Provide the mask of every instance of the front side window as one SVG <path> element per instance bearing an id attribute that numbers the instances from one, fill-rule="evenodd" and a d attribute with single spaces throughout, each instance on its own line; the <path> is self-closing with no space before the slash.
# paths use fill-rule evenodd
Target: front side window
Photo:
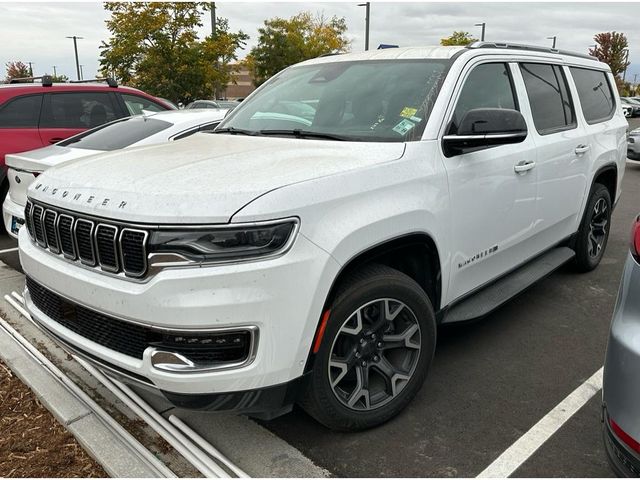
<path id="1" fill-rule="evenodd" d="M 218 132 L 233 129 L 261 135 L 292 136 L 299 138 L 332 138 L 351 141 L 398 142 L 420 140 L 450 60 L 420 59 L 416 60 L 400 60 L 344 61 L 292 67 L 273 78 L 248 100 L 240 104 L 220 126 Z"/>
<path id="2" fill-rule="evenodd" d="M 58 145 L 91 150 L 105 151 L 109 151 L 128 147 L 150 136 L 165 130 L 174 124 L 161 120 L 139 116 L 135 117 L 129 117 L 89 131 L 81 133 L 59 143 Z"/>
<path id="3" fill-rule="evenodd" d="M 610 84 L 606 72 L 574 67 L 570 67 L 570 71 L 575 83 L 582 110 L 585 118 L 588 124 L 592 124 L 607 120 L 612 117 L 615 111 L 615 102 Z"/>
<path id="4" fill-rule="evenodd" d="M 143 97 L 135 95 L 129 94 L 122 94 L 122 98 L 125 103 L 126 107 L 128 111 L 129 115 L 139 115 L 151 112 L 159 112 L 167 110 L 158 104 L 151 101 Z"/>
<path id="5" fill-rule="evenodd" d="M 530 63 L 522 63 L 520 67 L 524 81 L 535 125 L 538 132 L 543 135 L 573 128 L 577 125 L 572 100 L 569 94 L 567 82 L 561 67 L 557 65 Z"/>
<path id="6" fill-rule="evenodd" d="M 40 128 L 60 128 L 89 129 L 114 120 L 117 118 L 110 93 L 92 92 L 74 92 L 72 93 L 56 93 L 48 94 L 40 124 Z"/>
<path id="7" fill-rule="evenodd" d="M 480 108 L 497 108 L 518 110 L 518 106 L 510 73 L 506 63 L 487 63 L 476 66 L 467 77 L 457 102 L 449 129 L 448 134 L 456 134 L 461 120 L 468 111 Z"/>
<path id="8" fill-rule="evenodd" d="M 0 128 L 37 128 L 39 119 L 42 100 L 42 95 L 30 95 L 12 99 L 0 107 Z"/>

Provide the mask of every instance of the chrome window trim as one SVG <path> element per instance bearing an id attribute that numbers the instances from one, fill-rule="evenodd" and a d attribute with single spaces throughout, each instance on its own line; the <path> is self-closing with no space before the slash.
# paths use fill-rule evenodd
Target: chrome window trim
<path id="1" fill-rule="evenodd" d="M 57 226 L 58 212 L 48 208 L 44 210 L 42 217 L 43 228 L 45 240 L 48 245 L 49 250 L 53 253 L 58 254 L 60 253 L 60 243 L 58 234 L 57 230 Z M 53 247 L 48 237 L 45 219 L 46 219 L 47 212 L 51 212 L 54 216 L 53 223 L 54 234 L 55 238 L 55 242 L 58 246 L 56 247 L 57 251 Z"/>
<path id="2" fill-rule="evenodd" d="M 108 272 L 117 273 L 119 270 L 119 266 L 120 258 L 118 246 L 118 226 L 100 223 L 95 227 L 95 233 L 93 236 L 95 241 L 97 261 L 101 269 Z M 115 267 L 107 265 L 104 265 L 100 257 L 100 249 L 98 245 L 98 231 L 101 227 L 115 230 L 113 238 L 113 243 L 115 262 Z"/>
<path id="3" fill-rule="evenodd" d="M 76 219 L 73 225 L 73 234 L 75 241 L 76 248 L 78 259 L 79 257 L 80 262 L 88 266 L 95 267 L 97 263 L 96 260 L 96 252 L 94 238 L 95 224 L 93 221 L 83 218 L 76 218 Z M 91 248 L 92 258 L 91 262 L 82 258 L 79 247 L 77 235 L 77 228 L 79 223 L 84 222 L 91 224 L 91 229 L 89 233 L 89 239 L 91 244 Z"/>
<path id="4" fill-rule="evenodd" d="M 70 231 L 69 232 L 71 238 L 72 248 L 72 254 L 70 255 L 62 249 L 62 244 L 60 244 L 61 251 L 64 257 L 70 260 L 74 261 L 78 259 L 76 246 L 75 241 L 74 228 L 76 219 L 70 215 L 62 213 L 58 215 L 56 225 L 56 229 L 58 233 L 58 237 L 60 240 L 60 221 L 63 217 L 71 219 Z"/>

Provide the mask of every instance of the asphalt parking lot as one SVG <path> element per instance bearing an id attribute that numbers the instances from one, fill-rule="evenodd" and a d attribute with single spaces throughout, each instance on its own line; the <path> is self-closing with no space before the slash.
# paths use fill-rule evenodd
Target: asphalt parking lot
<path id="1" fill-rule="evenodd" d="M 640 211 L 640 164 L 628 163 L 623 185 L 623 196 L 615 212 L 607 251 L 600 267 L 589 274 L 577 274 L 567 265 L 482 321 L 440 330 L 437 350 L 432 370 L 424 387 L 413 402 L 399 417 L 376 429 L 354 434 L 335 433 L 323 428 L 299 409 L 274 421 L 261 423 L 335 476 L 362 477 L 420 477 L 476 476 L 538 421 L 602 366 L 610 322 L 622 269 L 628 250 L 629 232 L 632 220 Z M 601 438 L 600 397 L 598 393 L 514 473 L 520 477 L 611 477 L 613 473 L 608 466 Z M 13 268 L 20 269 L 17 251 L 1 252 L 15 247 L 17 242 L 5 235 L 0 237 L 0 259 Z M 631 119 L 630 128 L 640 126 L 640 119 Z"/>

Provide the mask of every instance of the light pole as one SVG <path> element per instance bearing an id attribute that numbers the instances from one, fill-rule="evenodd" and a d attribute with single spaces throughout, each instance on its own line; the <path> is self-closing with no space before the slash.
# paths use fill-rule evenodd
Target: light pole
<path id="1" fill-rule="evenodd" d="M 627 48 L 625 48 L 626 55 L 625 56 L 625 61 L 623 75 L 623 82 L 624 84 L 625 80 L 628 64 L 629 53 L 629 49 Z"/>
<path id="2" fill-rule="evenodd" d="M 549 39 L 553 40 L 552 44 L 552 48 L 555 49 L 556 47 L 556 43 L 557 37 L 555 36 L 551 36 L 553 37 L 547 37 L 547 39 Z"/>
<path id="3" fill-rule="evenodd" d="M 365 51 L 370 49 L 369 48 L 369 43 L 370 21 L 370 2 L 367 2 L 362 4 L 358 4 L 358 6 L 363 6 L 366 8 L 365 29 Z"/>
<path id="4" fill-rule="evenodd" d="M 475 26 L 480 26 L 482 27 L 481 32 L 481 41 L 484 42 L 485 40 L 485 30 L 486 24 L 484 21 L 483 23 L 479 23 L 474 25 Z"/>
<path id="5" fill-rule="evenodd" d="M 32 62 L 27 62 L 29 63 L 29 67 L 30 77 L 33 77 Z"/>
<path id="6" fill-rule="evenodd" d="M 85 66 L 81 64 L 79 65 L 80 71 L 80 80 L 83 80 L 83 66 Z"/>
<path id="7" fill-rule="evenodd" d="M 54 64 L 53 69 L 54 73 L 54 77 L 57 77 L 56 67 Z"/>
<path id="8" fill-rule="evenodd" d="M 75 56 L 75 59 L 77 71 L 77 79 L 79 80 L 81 79 L 80 68 L 78 59 L 77 40 L 78 39 L 83 39 L 83 37 L 79 37 L 74 35 L 75 36 L 68 36 L 65 38 L 73 39 Z"/>

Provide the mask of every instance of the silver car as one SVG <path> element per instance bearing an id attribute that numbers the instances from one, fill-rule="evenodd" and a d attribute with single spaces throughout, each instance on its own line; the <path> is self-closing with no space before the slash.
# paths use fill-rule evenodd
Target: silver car
<path id="1" fill-rule="evenodd" d="M 631 250 L 627 259 L 612 322 L 604 369 L 603 388 L 603 400 L 604 442 L 611 465 L 619 476 L 640 477 L 640 296 L 638 292 L 640 288 L 640 216 L 634 223 L 631 244 Z"/>
<path id="2" fill-rule="evenodd" d="M 640 161 L 640 127 L 631 131 L 628 136 L 627 141 L 627 157 L 629 160 Z"/>

